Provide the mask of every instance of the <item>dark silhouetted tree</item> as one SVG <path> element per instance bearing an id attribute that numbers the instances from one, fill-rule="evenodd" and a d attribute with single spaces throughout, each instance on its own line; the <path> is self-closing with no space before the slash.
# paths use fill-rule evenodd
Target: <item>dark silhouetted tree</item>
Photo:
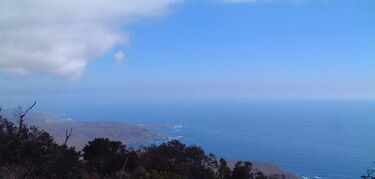
<path id="1" fill-rule="evenodd" d="M 25 126 L 21 128 L 17 127 L 12 123 L 5 119 L 1 118 L 0 121 L 0 167 L 1 169 L 13 172 L 14 178 L 80 178 L 81 174 L 80 170 L 81 166 L 79 159 L 80 154 L 74 150 L 76 149 L 57 145 L 49 134 L 43 131 L 38 130 L 36 127 L 27 127 Z M 0 178 L 8 178 L 5 176 L 0 176 Z"/>
<path id="2" fill-rule="evenodd" d="M 100 177 L 108 177 L 115 176 L 116 173 L 121 171 L 127 159 L 129 151 L 127 151 L 125 145 L 118 141 L 111 141 L 106 138 L 98 138 L 89 142 L 83 149 L 83 158 L 86 162 L 86 165 L 89 172 L 94 172 L 98 173 Z"/>
<path id="3" fill-rule="evenodd" d="M 144 149 L 145 151 L 142 155 L 142 161 L 143 165 L 147 171 L 169 172 L 173 173 L 178 174 L 184 178 L 215 178 L 215 174 L 212 167 L 217 167 L 216 160 L 211 156 L 207 156 L 201 148 L 196 146 L 191 146 L 187 147 L 183 144 L 176 140 L 173 140 L 169 142 L 162 144 L 159 146 L 151 146 Z"/>
<path id="4" fill-rule="evenodd" d="M 251 172 L 252 164 L 249 162 L 244 162 L 240 161 L 236 163 L 232 173 L 232 179 L 248 179 L 252 178 Z"/>
<path id="5" fill-rule="evenodd" d="M 220 179 L 230 179 L 231 175 L 231 169 L 227 166 L 227 162 L 222 158 L 219 160 L 219 164 L 217 172 L 217 177 Z"/>

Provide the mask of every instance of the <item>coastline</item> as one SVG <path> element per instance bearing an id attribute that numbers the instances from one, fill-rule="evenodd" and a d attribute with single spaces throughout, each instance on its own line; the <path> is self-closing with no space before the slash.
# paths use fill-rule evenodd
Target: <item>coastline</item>
<path id="1" fill-rule="evenodd" d="M 50 133 L 54 137 L 57 142 L 62 143 L 64 140 L 65 129 L 73 128 L 73 134 L 71 138 L 68 142 L 68 144 L 77 148 L 77 149 L 81 149 L 91 140 L 98 137 L 110 138 L 112 140 L 118 140 L 130 146 L 144 146 L 152 144 L 164 142 L 173 138 L 168 137 L 157 133 L 158 130 L 175 130 L 177 127 L 168 125 L 158 126 L 136 125 L 132 125 L 122 122 L 91 121 L 79 122 L 64 120 L 51 116 L 44 117 L 40 114 L 35 113 L 30 117 L 35 119 L 31 120 L 33 124 Z M 299 177 L 295 174 L 285 171 L 275 164 L 269 163 L 263 163 L 252 161 L 254 172 L 263 172 L 267 177 L 271 177 L 277 179 L 298 179 Z M 228 163 L 229 167 L 233 168 L 236 162 L 234 161 L 229 161 Z M 44 120 L 35 120 L 37 117 Z"/>
<path id="2" fill-rule="evenodd" d="M 122 142 L 128 146 L 136 148 L 140 146 L 146 146 L 151 144 L 155 144 L 167 141 L 173 138 L 157 133 L 156 131 L 165 130 L 176 130 L 176 126 L 164 125 L 157 126 L 135 125 L 128 124 L 124 122 L 104 121 L 75 121 L 56 116 L 51 114 L 39 113 L 34 112 L 29 115 L 26 121 L 27 125 L 33 125 L 47 132 L 53 136 L 57 143 L 63 143 L 65 138 L 65 131 L 72 128 L 73 132 L 71 138 L 69 138 L 68 145 L 80 150 L 90 141 L 96 138 L 108 138 L 112 140 L 117 140 Z M 250 161 L 253 165 L 254 172 L 262 172 L 268 177 L 279 179 L 296 179 L 300 178 L 295 174 L 285 171 L 275 164 L 269 163 L 262 163 L 254 161 Z M 233 169 L 236 161 L 228 160 L 228 166 Z M 9 119 L 15 121 L 11 117 L 8 111 L 8 115 L 6 115 Z"/>

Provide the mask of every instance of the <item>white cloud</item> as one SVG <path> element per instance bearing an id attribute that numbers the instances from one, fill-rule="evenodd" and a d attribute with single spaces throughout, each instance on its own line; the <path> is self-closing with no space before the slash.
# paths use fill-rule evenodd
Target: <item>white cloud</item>
<path id="1" fill-rule="evenodd" d="M 128 40 L 128 35 L 122 29 L 122 27 L 146 17 L 153 17 L 162 15 L 168 12 L 168 7 L 180 0 L 31 0 L 0 0 L 0 72 L 23 75 L 30 74 L 51 74 L 73 79 L 80 78 L 89 62 L 99 57 L 110 50 L 116 45 L 121 44 L 126 44 Z M 124 54 L 118 55 L 119 57 L 124 58 Z"/>

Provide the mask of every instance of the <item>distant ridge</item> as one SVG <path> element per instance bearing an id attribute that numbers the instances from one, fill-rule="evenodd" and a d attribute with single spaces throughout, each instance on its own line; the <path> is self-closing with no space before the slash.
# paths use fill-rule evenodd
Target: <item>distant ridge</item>
<path id="1" fill-rule="evenodd" d="M 43 113 L 31 112 L 27 117 L 25 121 L 27 125 L 33 125 L 47 132 L 53 136 L 57 143 L 63 143 L 65 138 L 65 133 L 66 129 L 73 129 L 72 135 L 68 142 L 68 145 L 74 146 L 78 149 L 82 149 L 87 143 L 89 141 L 99 137 L 108 138 L 114 140 L 120 141 L 126 144 L 133 143 L 142 143 L 156 141 L 164 141 L 168 138 L 155 133 L 155 127 L 151 126 L 144 126 L 132 125 L 121 122 L 99 121 L 83 121 L 78 122 L 51 114 Z M 11 121 L 15 121 L 16 119 L 12 111 L 8 109 L 2 112 L 3 116 L 11 120 Z"/>

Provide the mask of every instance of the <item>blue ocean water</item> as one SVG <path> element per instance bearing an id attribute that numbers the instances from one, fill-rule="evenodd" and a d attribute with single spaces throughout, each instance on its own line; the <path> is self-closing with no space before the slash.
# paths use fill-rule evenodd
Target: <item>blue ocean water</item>
<path id="1" fill-rule="evenodd" d="M 178 138 L 186 144 L 196 144 L 203 147 L 207 151 L 231 160 L 252 160 L 269 163 L 273 163 L 288 171 L 311 178 L 318 177 L 334 179 L 359 178 L 369 168 L 374 167 L 375 155 L 375 101 L 308 101 L 304 100 L 284 101 L 266 101 L 235 102 L 231 101 L 212 102 L 176 103 L 130 104 L 115 104 L 108 106 L 97 106 L 73 107 L 64 112 L 68 114 L 75 120 L 118 120 L 133 124 L 163 124 L 177 126 L 172 130 L 164 131 L 163 134 Z"/>

